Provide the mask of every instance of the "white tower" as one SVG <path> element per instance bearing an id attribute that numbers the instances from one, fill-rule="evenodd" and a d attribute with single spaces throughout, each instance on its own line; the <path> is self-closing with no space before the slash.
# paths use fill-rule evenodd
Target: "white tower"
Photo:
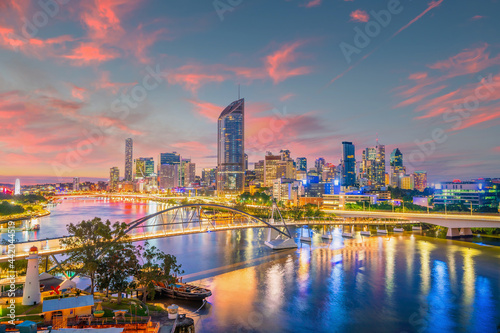
<path id="1" fill-rule="evenodd" d="M 41 298 L 39 276 L 38 259 L 39 259 L 37 246 L 31 247 L 29 252 L 27 269 L 26 278 L 23 291 L 23 298 L 22 305 L 33 305 L 41 303 Z"/>
<path id="2" fill-rule="evenodd" d="M 14 194 L 16 195 L 20 195 L 21 193 L 20 179 L 16 179 L 15 183 L 15 187 Z"/>

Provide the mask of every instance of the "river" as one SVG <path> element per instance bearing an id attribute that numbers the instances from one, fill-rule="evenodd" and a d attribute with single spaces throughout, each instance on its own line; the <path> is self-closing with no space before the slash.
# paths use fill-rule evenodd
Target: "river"
<path id="1" fill-rule="evenodd" d="M 447 240 L 410 233 L 365 238 L 343 239 L 338 233 L 332 240 L 326 241 L 316 234 L 311 243 L 300 243 L 299 249 L 274 251 L 263 245 L 265 229 L 247 229 L 180 236 L 149 241 L 164 251 L 176 255 L 183 266 L 185 280 L 211 288 L 213 294 L 199 312 L 193 313 L 202 303 L 174 302 L 195 319 L 197 332 L 479 332 L 496 332 L 500 321 L 500 247 L 454 240 Z M 96 217 L 128 222 L 161 209 L 160 205 L 153 202 L 86 198 L 82 199 L 69 199 L 52 209 L 52 214 L 40 220 L 41 230 L 34 232 L 21 232 L 16 235 L 20 240 L 66 235 L 66 224 Z M 159 299 L 159 303 L 171 304 L 171 300 Z"/>

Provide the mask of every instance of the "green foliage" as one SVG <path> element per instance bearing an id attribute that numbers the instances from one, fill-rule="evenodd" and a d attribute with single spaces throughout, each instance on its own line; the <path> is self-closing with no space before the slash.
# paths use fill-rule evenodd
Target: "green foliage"
<path id="1" fill-rule="evenodd" d="M 264 205 L 268 206 L 272 204 L 272 200 L 270 196 L 263 192 L 257 192 L 253 194 L 253 195 L 248 192 L 244 192 L 244 193 L 238 196 L 237 201 L 240 203 L 252 204 L 257 205 Z"/>
<path id="2" fill-rule="evenodd" d="M 124 238 L 125 234 L 126 224 L 117 222 L 112 225 L 108 219 L 104 224 L 99 217 L 90 220 L 81 222 L 75 225 L 71 222 L 67 227 L 68 233 L 70 237 L 66 238 L 60 240 L 61 245 L 65 246 L 67 250 L 68 260 L 71 264 L 73 270 L 77 270 L 89 276 L 91 280 L 91 291 L 93 295 L 95 284 L 97 271 L 101 260 L 101 255 L 105 254 L 113 244 L 110 242 L 116 237 Z"/>
<path id="3" fill-rule="evenodd" d="M 96 280 L 97 286 L 101 289 L 105 289 L 108 297 L 110 290 L 118 293 L 118 303 L 121 303 L 122 293 L 126 291 L 129 286 L 129 277 L 136 275 L 140 267 L 137 255 L 138 251 L 133 245 L 122 241 L 114 243 L 108 248 L 98 263 L 97 269 Z"/>
<path id="4" fill-rule="evenodd" d="M 20 214 L 24 212 L 25 211 L 23 207 L 21 205 L 13 204 L 7 201 L 2 201 L 2 203 L 0 205 L 0 215 L 7 215 Z"/>

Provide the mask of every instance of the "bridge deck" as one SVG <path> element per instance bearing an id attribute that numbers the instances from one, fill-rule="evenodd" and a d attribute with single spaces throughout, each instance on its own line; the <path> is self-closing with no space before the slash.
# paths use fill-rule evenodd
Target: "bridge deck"
<path id="1" fill-rule="evenodd" d="M 202 222 L 201 224 L 197 221 L 193 221 L 185 224 L 197 224 L 197 226 L 189 228 L 185 227 L 172 230 L 160 230 L 141 232 L 137 232 L 129 234 L 131 241 L 142 241 L 151 239 L 202 233 L 253 228 L 264 228 L 269 227 L 265 224 L 256 222 L 242 223 L 237 224 L 215 225 L 209 222 Z M 61 246 L 59 241 L 66 237 L 60 237 L 15 243 L 14 259 L 23 259 L 27 257 L 29 249 L 33 246 L 38 247 L 40 256 L 60 254 L 66 252 L 65 248 Z M 420 223 L 416 221 L 353 221 L 342 219 L 329 220 L 313 219 L 314 220 L 286 221 L 288 225 L 295 225 L 299 226 L 312 225 L 391 225 L 413 224 Z M 10 257 L 8 251 L 8 245 L 1 245 L 0 262 L 6 262 Z M 271 223 L 276 227 L 284 227 L 284 223 Z M 160 228 L 156 224 L 150 227 Z"/>

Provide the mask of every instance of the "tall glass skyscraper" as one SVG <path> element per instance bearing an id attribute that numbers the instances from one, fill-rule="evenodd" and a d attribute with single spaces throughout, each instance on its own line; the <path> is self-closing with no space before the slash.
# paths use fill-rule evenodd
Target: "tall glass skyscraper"
<path id="1" fill-rule="evenodd" d="M 235 194 L 243 193 L 244 187 L 245 160 L 244 155 L 244 98 L 233 102 L 223 110 L 218 119 L 218 154 L 217 183 L 217 189 L 218 195 Z"/>
<path id="2" fill-rule="evenodd" d="M 355 146 L 350 142 L 342 142 L 343 148 L 342 171 L 342 186 L 354 186 L 356 181 L 356 174 L 355 169 L 356 165 L 355 154 Z"/>
<path id="3" fill-rule="evenodd" d="M 133 163 L 133 142 L 132 138 L 128 138 L 127 140 L 126 138 L 125 153 L 125 171 L 124 180 L 127 181 L 132 181 Z"/>

